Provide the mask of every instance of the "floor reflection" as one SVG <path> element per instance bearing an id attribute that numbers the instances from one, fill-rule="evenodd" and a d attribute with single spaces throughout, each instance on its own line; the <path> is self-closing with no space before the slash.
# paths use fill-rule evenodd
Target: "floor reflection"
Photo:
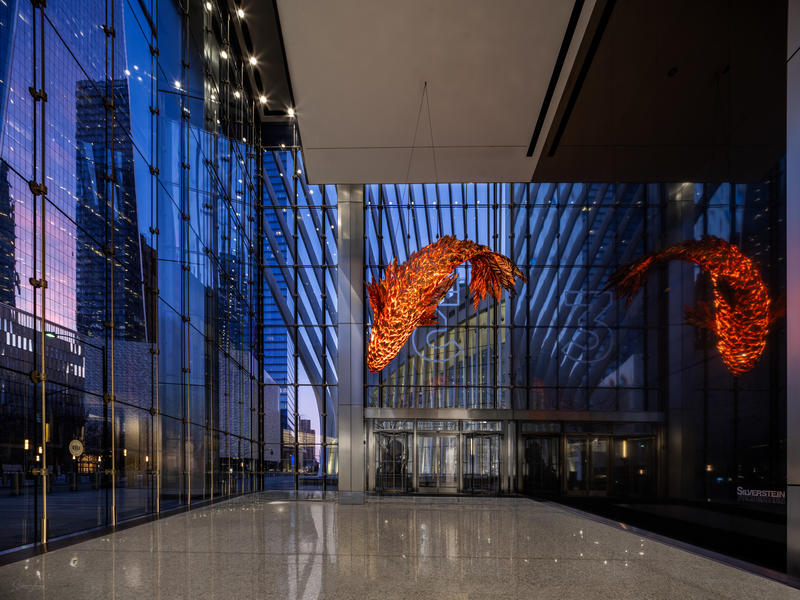
<path id="1" fill-rule="evenodd" d="M 643 598 L 728 598 L 743 597 L 800 598 L 798 591 L 611 526 L 587 519 L 554 505 L 522 499 L 417 498 L 374 501 L 362 506 L 345 506 L 332 502 L 282 501 L 254 495 L 152 522 L 0 567 L 0 595 L 4 600 L 78 597 L 84 599 L 215 599 L 450 598 Z"/>

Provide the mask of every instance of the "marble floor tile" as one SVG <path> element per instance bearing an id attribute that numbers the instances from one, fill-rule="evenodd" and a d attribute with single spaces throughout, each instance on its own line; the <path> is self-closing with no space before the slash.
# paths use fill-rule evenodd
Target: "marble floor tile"
<path id="1" fill-rule="evenodd" d="M 282 599 L 517 598 L 643 599 L 800 598 L 799 591 L 776 582 L 582 516 L 552 504 L 523 499 L 483 499 L 448 501 L 419 498 L 369 502 L 361 507 L 330 502 L 285 501 L 253 495 L 130 528 L 0 567 L 0 600 L 34 599 L 211 600 L 278 598 Z"/>

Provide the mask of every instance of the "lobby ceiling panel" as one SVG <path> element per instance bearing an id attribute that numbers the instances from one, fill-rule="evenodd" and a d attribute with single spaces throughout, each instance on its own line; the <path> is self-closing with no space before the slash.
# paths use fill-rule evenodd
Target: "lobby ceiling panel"
<path id="1" fill-rule="evenodd" d="M 540 113 L 557 104 L 559 75 L 565 80 L 593 7 L 593 1 L 511 0 L 468 2 L 461 0 L 341 1 L 312 0 L 308 1 L 278 0 L 277 5 L 308 177 L 318 183 L 375 183 L 444 181 L 529 180 L 537 157 L 526 155 Z M 422 101 L 425 82 L 428 96 Z"/>

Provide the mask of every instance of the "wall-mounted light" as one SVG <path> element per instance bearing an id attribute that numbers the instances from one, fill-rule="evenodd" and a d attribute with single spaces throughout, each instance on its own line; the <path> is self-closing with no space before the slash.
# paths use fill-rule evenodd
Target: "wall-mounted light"
<path id="1" fill-rule="evenodd" d="M 147 455 L 145 455 L 145 462 L 148 463 L 149 461 L 149 456 Z"/>
<path id="2" fill-rule="evenodd" d="M 25 439 L 24 442 L 24 450 L 29 450 L 30 446 L 30 444 L 29 439 Z"/>
<path id="3" fill-rule="evenodd" d="M 267 102 L 267 97 L 263 95 L 262 94 L 259 98 L 260 103 L 262 104 L 266 104 Z"/>
<path id="4" fill-rule="evenodd" d="M 123 449 L 123 456 L 125 456 L 126 458 L 127 454 L 127 449 Z"/>

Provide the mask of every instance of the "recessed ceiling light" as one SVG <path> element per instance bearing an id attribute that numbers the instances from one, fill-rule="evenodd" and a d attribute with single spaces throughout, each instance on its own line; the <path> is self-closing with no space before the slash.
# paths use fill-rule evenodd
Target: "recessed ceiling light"
<path id="1" fill-rule="evenodd" d="M 254 66 L 257 64 L 257 60 L 256 57 L 252 56 L 249 59 L 249 61 L 250 65 Z"/>
<path id="2" fill-rule="evenodd" d="M 174 87 L 176 87 L 178 89 L 182 88 L 181 87 L 181 83 L 179 80 L 175 80 L 174 83 Z"/>
<path id="3" fill-rule="evenodd" d="M 237 10 L 237 14 L 240 19 L 243 18 L 244 18 L 245 14 L 243 10 L 244 9 L 238 8 Z"/>
<path id="4" fill-rule="evenodd" d="M 295 116 L 295 112 L 293 108 L 289 107 L 291 108 L 288 108 L 287 113 L 289 117 L 293 117 Z"/>
<path id="5" fill-rule="evenodd" d="M 225 50 L 221 50 L 220 53 L 220 57 L 225 60 L 227 60 L 228 56 L 228 54 Z"/>
<path id="6" fill-rule="evenodd" d="M 240 94 L 238 90 L 235 90 L 233 94 L 235 98 L 239 98 L 240 96 Z"/>
<path id="7" fill-rule="evenodd" d="M 212 6 L 211 2 L 206 2 L 205 5 L 206 9 L 210 12 L 212 10 Z"/>
<path id="8" fill-rule="evenodd" d="M 262 94 L 259 98 L 260 103 L 262 104 L 266 104 L 267 102 L 267 97 L 263 95 Z"/>

